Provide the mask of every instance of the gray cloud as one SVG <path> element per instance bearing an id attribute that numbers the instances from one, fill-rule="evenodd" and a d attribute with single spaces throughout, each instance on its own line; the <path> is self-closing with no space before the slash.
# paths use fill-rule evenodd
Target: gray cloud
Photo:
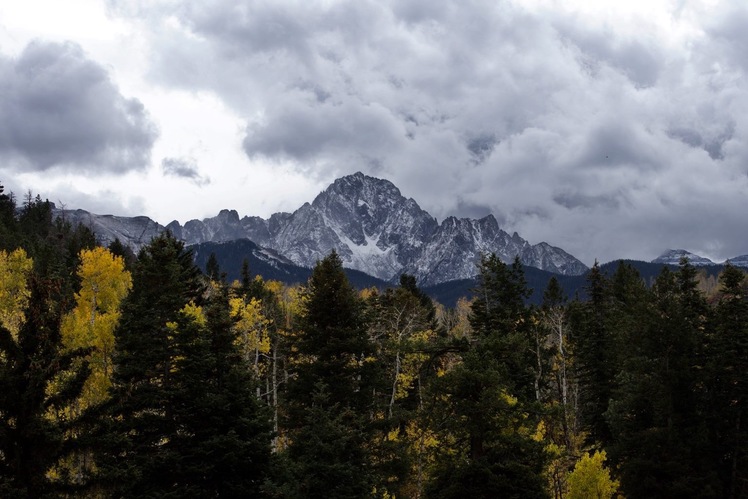
<path id="1" fill-rule="evenodd" d="M 241 2 L 218 0 L 209 4 L 192 0 L 129 13 L 154 27 L 151 77 L 163 85 L 213 92 L 247 121 L 242 145 L 249 158 L 263 157 L 323 180 L 358 170 L 388 178 L 437 217 L 494 213 L 504 226 L 535 242 L 544 240 L 562 247 L 586 261 L 628 257 L 650 259 L 667 247 L 680 246 L 720 259 L 748 252 L 748 231 L 724 229 L 730 224 L 744 228 L 743 215 L 748 207 L 748 100 L 746 53 L 748 9 L 726 0 L 721 15 L 710 20 L 684 3 L 672 19 L 689 18 L 703 23 L 703 34 L 680 44 L 667 40 L 649 22 L 592 23 L 560 8 L 530 11 L 519 2 L 394 0 L 390 2 Z"/>
<path id="2" fill-rule="evenodd" d="M 637 87 L 649 87 L 655 85 L 665 65 L 662 50 L 654 39 L 642 39 L 629 34 L 619 34 L 614 32 L 607 26 L 589 26 L 581 23 L 572 16 L 561 16 L 554 24 L 562 41 L 572 45 L 578 50 L 578 61 L 581 67 L 594 75 L 599 75 L 603 66 L 607 66 L 622 73 Z"/>
<path id="3" fill-rule="evenodd" d="M 89 173 L 122 172 L 146 167 L 150 159 L 150 151 L 157 134 L 156 130 L 142 104 L 137 100 L 123 97 L 102 66 L 86 58 L 80 47 L 72 43 L 59 44 L 36 41 L 29 44 L 17 59 L 0 58 L 0 144 L 0 157 L 24 171 L 43 171 L 55 167 L 73 170 L 84 170 Z"/>
<path id="4" fill-rule="evenodd" d="M 198 166 L 194 158 L 186 157 L 175 158 L 171 157 L 167 157 L 162 159 L 161 165 L 163 173 L 168 176 L 187 179 L 199 186 L 203 186 L 210 183 L 210 178 L 206 176 L 201 175 L 199 171 Z"/>
<path id="5" fill-rule="evenodd" d="M 748 70 L 748 61 L 745 56 L 748 51 L 748 33 L 746 29 L 748 22 L 748 8 L 742 3 L 734 3 L 710 18 L 705 27 L 707 32 L 710 36 L 711 42 L 716 45 L 718 60 L 740 68 L 744 71 Z"/>

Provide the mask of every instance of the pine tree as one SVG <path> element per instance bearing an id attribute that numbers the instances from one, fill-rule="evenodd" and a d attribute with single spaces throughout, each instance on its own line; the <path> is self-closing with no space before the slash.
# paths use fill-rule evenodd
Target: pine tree
<path id="1" fill-rule="evenodd" d="M 63 351 L 60 331 L 61 303 L 59 294 L 61 283 L 32 277 L 29 282 L 30 294 L 24 322 L 15 337 L 7 328 L 0 326 L 0 419 L 0 495 L 4 497 L 39 497 L 56 496 L 65 489 L 65 477 L 52 478 L 49 474 L 53 466 L 74 448 L 74 430 L 79 422 L 77 418 L 59 416 L 67 406 L 77 400 L 90 373 L 87 362 L 75 363 L 90 353 L 90 349 Z"/>
<path id="2" fill-rule="evenodd" d="M 476 298 L 472 305 L 470 321 L 476 340 L 481 344 L 488 344 L 492 354 L 500 358 L 500 363 L 496 367 L 501 370 L 501 381 L 506 389 L 523 403 L 536 400 L 535 381 L 535 371 L 536 361 L 531 328 L 530 315 L 525 303 L 532 291 L 528 289 L 520 261 L 517 257 L 511 266 L 504 263 L 494 254 L 482 258 L 479 267 L 479 283 L 475 293 Z"/>
<path id="3" fill-rule="evenodd" d="M 369 412 L 372 406 L 371 377 L 367 360 L 374 351 L 368 337 L 362 302 L 346 278 L 339 256 L 334 252 L 316 264 L 310 278 L 302 315 L 301 334 L 294 345 L 296 374 L 289 383 L 287 429 L 291 441 L 287 456 L 291 462 L 292 479 L 283 485 L 286 495 L 292 497 L 362 497 L 371 492 L 373 480 L 367 467 L 366 447 L 370 433 Z"/>
<path id="4" fill-rule="evenodd" d="M 435 388 L 447 396 L 441 419 L 442 439 L 457 444 L 454 448 L 444 450 L 437 463 L 436 474 L 428 489 L 428 496 L 445 498 L 468 497 L 547 497 L 543 474 L 547 458 L 541 442 L 530 437 L 539 421 L 539 407 L 535 400 L 534 377 L 535 353 L 532 344 L 528 309 L 523 301 L 529 296 L 521 265 L 517 259 L 510 268 L 492 254 L 481 261 L 479 283 L 472 309 L 471 323 L 474 334 L 469 348 L 462 356 L 462 362 L 438 380 Z"/>
<path id="5" fill-rule="evenodd" d="M 721 289 L 719 302 L 716 308 L 714 333 L 707 350 L 707 385 L 710 389 L 707 412 L 711 428 L 714 430 L 713 455 L 720 481 L 723 485 L 722 497 L 735 498 L 748 496 L 748 306 L 748 289 L 745 272 L 727 263 L 720 277 Z"/>
<path id="6" fill-rule="evenodd" d="M 18 245 L 17 236 L 16 205 L 13 196 L 4 193 L 4 186 L 0 185 L 0 250 L 14 250 Z"/>
<path id="7" fill-rule="evenodd" d="M 97 447 L 99 472 L 98 482 L 113 494 L 131 496 L 164 493 L 174 484 L 174 470 L 170 466 L 175 456 L 163 444 L 165 438 L 176 433 L 171 404 L 176 388 L 173 381 L 176 358 L 174 324 L 178 324 L 181 312 L 191 301 L 200 302 L 203 288 L 197 268 L 192 264 L 192 255 L 168 232 L 158 237 L 141 250 L 132 275 L 133 288 L 123 303 L 121 317 L 115 332 L 114 371 L 112 377 L 111 400 L 101 408 L 105 415 L 103 426 L 94 433 Z"/>
<path id="8" fill-rule="evenodd" d="M 595 262 L 587 277 L 587 289 L 588 301 L 580 304 L 575 304 L 571 309 L 572 338 L 580 386 L 580 413 L 584 429 L 588 431 L 590 441 L 605 444 L 611 440 L 610 431 L 604 415 L 608 407 L 616 372 L 616 366 L 614 361 L 615 349 L 615 334 L 611 324 L 612 305 L 609 281 Z"/>
<path id="9" fill-rule="evenodd" d="M 185 497 L 258 497 L 268 472 L 271 439 L 269 414 L 256 398 L 250 368 L 240 352 L 229 311 L 227 291 L 221 286 L 213 289 L 204 310 L 199 307 L 189 306 L 183 311 L 176 326 L 174 374 L 171 381 L 174 387 L 170 402 L 171 415 L 176 431 L 168 436 L 164 445 L 173 458 L 170 465 L 174 482 L 168 491 L 172 495 Z"/>
<path id="10" fill-rule="evenodd" d="M 676 274 L 664 267 L 652 290 L 651 311 L 638 317 L 645 329 L 628 337 L 630 351 L 622 365 L 606 416 L 612 435 L 609 454 L 621 473 L 621 486 L 627 497 L 708 497 L 714 494 L 714 480 L 704 463 L 706 431 L 703 419 L 699 413 L 702 378 L 699 351 L 704 342 L 704 331 L 708 314 L 706 303 L 697 288 L 695 269 L 684 260 Z"/>
<path id="11" fill-rule="evenodd" d="M 206 274 L 211 280 L 216 281 L 221 281 L 221 273 L 219 264 L 216 256 L 214 252 L 211 252 L 208 258 L 206 265 Z"/>

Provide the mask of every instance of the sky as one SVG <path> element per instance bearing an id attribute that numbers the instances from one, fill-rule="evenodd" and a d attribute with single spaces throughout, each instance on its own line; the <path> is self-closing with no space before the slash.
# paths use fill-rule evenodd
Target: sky
<path id="1" fill-rule="evenodd" d="M 264 218 L 277 211 L 294 211 L 339 177 L 359 171 L 390 181 L 440 221 L 449 216 L 478 218 L 492 213 L 505 231 L 518 233 L 533 244 L 543 241 L 562 248 L 589 265 L 621 258 L 651 260 L 668 248 L 682 248 L 718 261 L 748 253 L 748 3 L 743 0 L 346 0 L 23 0 L 0 0 L 0 182 L 20 199 L 30 191 L 67 208 L 82 208 L 97 214 L 146 215 L 162 224 L 214 216 L 224 207 Z"/>

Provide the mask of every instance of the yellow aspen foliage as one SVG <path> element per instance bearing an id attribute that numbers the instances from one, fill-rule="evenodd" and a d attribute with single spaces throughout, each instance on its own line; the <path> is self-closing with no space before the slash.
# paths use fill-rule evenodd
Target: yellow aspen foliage
<path id="1" fill-rule="evenodd" d="M 395 387 L 394 400 L 400 400 L 408 396 L 409 392 L 413 389 L 418 381 L 419 372 L 422 366 L 428 359 L 428 354 L 418 349 L 418 346 L 427 344 L 437 336 L 431 329 L 414 332 L 405 338 L 399 338 L 400 341 L 398 347 L 402 350 L 397 357 L 399 364 L 399 368 L 396 372 L 393 386 Z"/>
<path id="2" fill-rule="evenodd" d="M 17 339 L 18 332 L 25 319 L 24 313 L 29 297 L 29 291 L 27 287 L 27 278 L 32 269 L 33 263 L 24 250 L 19 248 L 10 253 L 0 250 L 0 323 L 11 332 L 13 338 Z"/>
<path id="3" fill-rule="evenodd" d="M 241 298 L 231 298 L 229 302 L 231 315 L 236 321 L 234 326 L 238 334 L 240 348 L 246 360 L 252 365 L 256 375 L 260 375 L 260 356 L 269 352 L 271 346 L 268 327 L 272 322 L 263 315 L 261 301 L 253 298 L 247 303 Z"/>
<path id="4" fill-rule="evenodd" d="M 98 247 L 91 250 L 83 249 L 80 254 L 81 263 L 78 270 L 78 275 L 81 280 L 81 290 L 75 295 L 76 305 L 74 310 L 63 318 L 62 327 L 63 345 L 68 349 L 92 346 L 96 348 L 89 358 L 92 373 L 85 385 L 82 398 L 84 405 L 91 405 L 105 400 L 110 383 L 114 342 L 114 330 L 120 318 L 120 305 L 132 286 L 131 274 L 125 270 L 124 259 L 114 255 L 105 248 Z"/>
<path id="5" fill-rule="evenodd" d="M 375 287 L 368 287 L 370 288 L 365 288 L 360 291 L 359 294 L 360 298 L 364 300 L 368 300 L 378 295 L 379 294 L 379 290 Z"/>
<path id="6" fill-rule="evenodd" d="M 286 286 L 276 281 L 269 281 L 266 285 L 275 295 L 278 299 L 278 303 L 282 316 L 282 324 L 278 324 L 278 331 L 281 336 L 285 338 L 292 338 L 301 333 L 296 328 L 296 322 L 302 313 L 306 297 L 302 286 L 298 285 L 294 286 Z"/>
<path id="7" fill-rule="evenodd" d="M 593 455 L 586 454 L 577 462 L 567 481 L 568 487 L 567 499 L 610 499 L 617 491 L 619 486 L 619 482 L 611 478 L 610 473 L 604 463 L 606 459 L 606 455 L 605 451 L 595 451 Z"/>
<path id="8" fill-rule="evenodd" d="M 194 304 L 194 302 L 191 302 L 185 305 L 181 311 L 184 315 L 192 320 L 196 324 L 201 327 L 207 326 L 207 318 L 204 313 L 203 308 Z"/>
<path id="9" fill-rule="evenodd" d="M 462 297 L 457 302 L 455 306 L 455 322 L 449 330 L 450 337 L 458 338 L 470 338 L 472 335 L 472 328 L 469 319 L 471 312 L 472 301 Z"/>

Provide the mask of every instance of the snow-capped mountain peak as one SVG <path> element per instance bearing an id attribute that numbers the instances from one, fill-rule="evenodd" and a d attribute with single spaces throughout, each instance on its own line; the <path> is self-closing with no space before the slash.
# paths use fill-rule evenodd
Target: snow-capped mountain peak
<path id="1" fill-rule="evenodd" d="M 346 266 L 385 280 L 396 280 L 403 271 L 415 275 L 421 285 L 427 285 L 458 279 L 473 277 L 477 272 L 476 264 L 482 254 L 494 253 L 507 263 L 518 256 L 524 264 L 567 275 L 578 275 L 587 270 L 586 266 L 569 254 L 546 243 L 532 245 L 515 233 L 511 235 L 501 229 L 493 214 L 479 219 L 448 217 L 440 224 L 413 199 L 404 197 L 392 182 L 357 173 L 336 179 L 310 203 L 305 203 L 293 213 L 276 213 L 265 219 L 258 217 L 240 217 L 235 210 L 222 210 L 216 217 L 189 221 L 182 225 L 175 221 L 165 227 L 189 245 L 207 242 L 220 242 L 247 239 L 262 247 L 269 248 L 300 266 L 310 267 L 335 249 Z M 96 232 L 115 236 L 139 248 L 143 238 L 128 237 L 133 230 L 101 226 Z M 157 233 L 165 228 L 153 222 L 143 234 Z"/>
<path id="2" fill-rule="evenodd" d="M 690 264 L 694 266 L 714 265 L 715 263 L 709 259 L 695 254 L 683 249 L 668 249 L 651 262 L 654 263 L 659 263 L 669 265 L 678 265 L 683 257 L 687 258 Z"/>

